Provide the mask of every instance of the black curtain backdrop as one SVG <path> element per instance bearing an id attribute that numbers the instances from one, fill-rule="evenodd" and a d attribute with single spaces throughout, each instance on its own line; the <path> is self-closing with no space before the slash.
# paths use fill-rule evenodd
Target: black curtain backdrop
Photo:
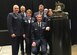
<path id="1" fill-rule="evenodd" d="M 38 11 L 38 6 L 39 4 L 43 4 L 45 7 L 46 8 L 50 8 L 54 9 L 55 7 L 55 2 L 58 1 L 58 0 L 39 0 L 41 1 L 37 0 L 8 0 L 4 1 L 6 0 L 1 0 L 0 3 L 0 8 L 1 6 L 0 11 L 0 30 L 7 29 L 6 22 L 6 18 L 9 12 L 12 12 L 12 7 L 14 4 L 18 4 L 19 6 L 24 5 L 26 6 L 26 9 L 32 9 L 33 13 L 34 12 Z M 59 0 L 59 1 L 63 2 L 66 6 L 65 12 L 66 11 L 70 12 L 70 0 Z"/>
<path id="2" fill-rule="evenodd" d="M 71 4 L 71 16 L 70 14 L 71 19 L 72 23 L 71 21 L 72 27 L 71 25 L 72 29 L 72 32 L 71 30 L 72 36 L 72 42 L 73 44 L 77 44 L 77 0 L 73 0 L 73 2 L 72 0 L 70 6 Z"/>
<path id="3" fill-rule="evenodd" d="M 71 33 L 73 34 L 71 36 L 72 36 L 72 41 L 73 43 L 77 43 L 77 25 L 76 25 L 77 24 L 77 18 L 76 18 L 77 17 L 77 5 L 76 4 L 77 4 L 77 0 L 0 0 L 0 30 L 7 30 L 7 21 L 6 20 L 7 20 L 7 16 L 9 12 L 12 12 L 12 7 L 14 4 L 18 4 L 20 7 L 21 5 L 25 5 L 26 6 L 26 9 L 32 9 L 33 12 L 35 12 L 38 11 L 38 6 L 39 4 L 43 4 L 45 6 L 45 8 L 51 8 L 54 9 L 55 6 L 55 3 L 56 1 L 59 1 L 64 3 L 66 7 L 65 7 L 65 10 L 63 10 L 69 12 L 69 18 L 72 20 L 72 23 L 71 23 L 72 24 L 72 30 Z M 0 40 L 2 36 L 1 36 L 2 34 L 0 35 Z M 3 36 L 5 40 L 6 38 L 5 36 Z M 4 35 L 4 34 L 3 34 Z"/>

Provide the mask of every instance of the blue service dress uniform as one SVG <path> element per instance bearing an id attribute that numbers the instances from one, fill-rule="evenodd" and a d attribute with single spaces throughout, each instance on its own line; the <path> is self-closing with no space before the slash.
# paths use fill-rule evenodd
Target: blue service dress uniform
<path id="1" fill-rule="evenodd" d="M 47 53 L 47 42 L 45 37 L 45 33 L 46 29 L 45 31 L 46 25 L 46 23 L 45 22 L 41 22 L 40 26 L 38 23 L 39 22 L 35 22 L 34 24 L 33 22 L 32 29 L 32 41 L 35 42 L 36 42 L 36 46 L 33 46 L 32 49 L 32 53 L 35 53 L 33 54 L 37 55 L 39 52 L 40 46 L 41 48 L 42 55 L 46 55 Z"/>
<path id="2" fill-rule="evenodd" d="M 35 18 L 31 17 L 27 17 L 23 19 L 24 25 L 24 32 L 26 36 L 25 38 L 26 44 L 26 51 L 27 55 L 31 55 L 31 46 L 32 40 L 31 39 L 31 35 L 32 23 L 36 22 L 35 21 Z"/>
<path id="3" fill-rule="evenodd" d="M 19 13 L 17 14 L 13 13 L 9 13 L 7 17 L 7 22 L 8 30 L 10 34 L 11 36 L 11 34 L 15 34 L 16 36 L 17 37 L 12 38 L 12 55 L 18 55 L 19 45 L 19 44 L 21 40 L 21 38 L 23 34 L 23 32 L 22 28 L 23 30 L 21 17 Z"/>

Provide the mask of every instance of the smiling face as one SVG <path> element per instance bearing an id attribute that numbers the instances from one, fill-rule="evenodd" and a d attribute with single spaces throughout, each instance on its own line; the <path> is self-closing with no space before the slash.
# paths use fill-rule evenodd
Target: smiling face
<path id="1" fill-rule="evenodd" d="M 38 14 L 37 17 L 37 21 L 40 22 L 42 21 L 42 15 Z"/>
<path id="2" fill-rule="evenodd" d="M 25 13 L 27 14 L 27 17 L 31 17 L 33 15 L 29 12 Z"/>
<path id="3" fill-rule="evenodd" d="M 19 11 L 19 6 L 18 5 L 14 5 L 13 7 L 13 11 L 14 13 L 18 13 Z"/>
<path id="4" fill-rule="evenodd" d="M 45 12 L 47 15 L 48 9 L 46 7 L 44 10 L 44 14 Z"/>
<path id="5" fill-rule="evenodd" d="M 44 6 L 42 5 L 43 4 L 39 5 L 39 10 L 41 13 L 44 9 Z"/>
<path id="6" fill-rule="evenodd" d="M 25 6 L 21 6 L 20 9 L 21 12 L 25 12 L 26 9 Z"/>
<path id="7" fill-rule="evenodd" d="M 32 12 L 29 8 L 26 13 L 27 17 L 31 17 L 32 16 Z"/>
<path id="8" fill-rule="evenodd" d="M 53 13 L 52 9 L 49 9 L 47 14 L 48 16 L 52 16 L 53 14 Z"/>

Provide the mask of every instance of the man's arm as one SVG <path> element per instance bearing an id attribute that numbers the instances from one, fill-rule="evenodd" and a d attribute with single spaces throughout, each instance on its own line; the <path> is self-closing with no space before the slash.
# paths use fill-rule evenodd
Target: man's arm
<path id="1" fill-rule="evenodd" d="M 7 26 L 10 33 L 12 37 L 15 37 L 16 36 L 13 31 L 12 22 L 12 13 L 9 13 L 7 17 Z"/>
<path id="2" fill-rule="evenodd" d="M 32 37 L 31 35 L 32 41 L 32 47 L 35 47 L 36 45 L 34 34 L 34 25 L 32 25 L 32 31 L 31 29 Z"/>
<path id="3" fill-rule="evenodd" d="M 13 34 L 13 30 L 12 23 L 12 13 L 9 13 L 7 17 L 7 26 L 10 33 L 11 34 Z"/>

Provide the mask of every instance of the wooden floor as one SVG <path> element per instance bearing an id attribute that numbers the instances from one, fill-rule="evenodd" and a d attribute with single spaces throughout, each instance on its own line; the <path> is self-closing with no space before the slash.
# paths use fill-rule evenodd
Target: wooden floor
<path id="1" fill-rule="evenodd" d="M 72 55 L 77 55 L 77 45 L 73 45 L 72 48 Z"/>
<path id="2" fill-rule="evenodd" d="M 11 52 L 12 54 L 11 47 L 11 46 L 0 46 L 0 55 L 12 55 Z M 74 45 L 70 48 L 72 48 L 71 53 L 73 55 L 77 55 L 77 45 Z M 19 55 L 21 55 L 20 49 L 19 51 Z"/>

